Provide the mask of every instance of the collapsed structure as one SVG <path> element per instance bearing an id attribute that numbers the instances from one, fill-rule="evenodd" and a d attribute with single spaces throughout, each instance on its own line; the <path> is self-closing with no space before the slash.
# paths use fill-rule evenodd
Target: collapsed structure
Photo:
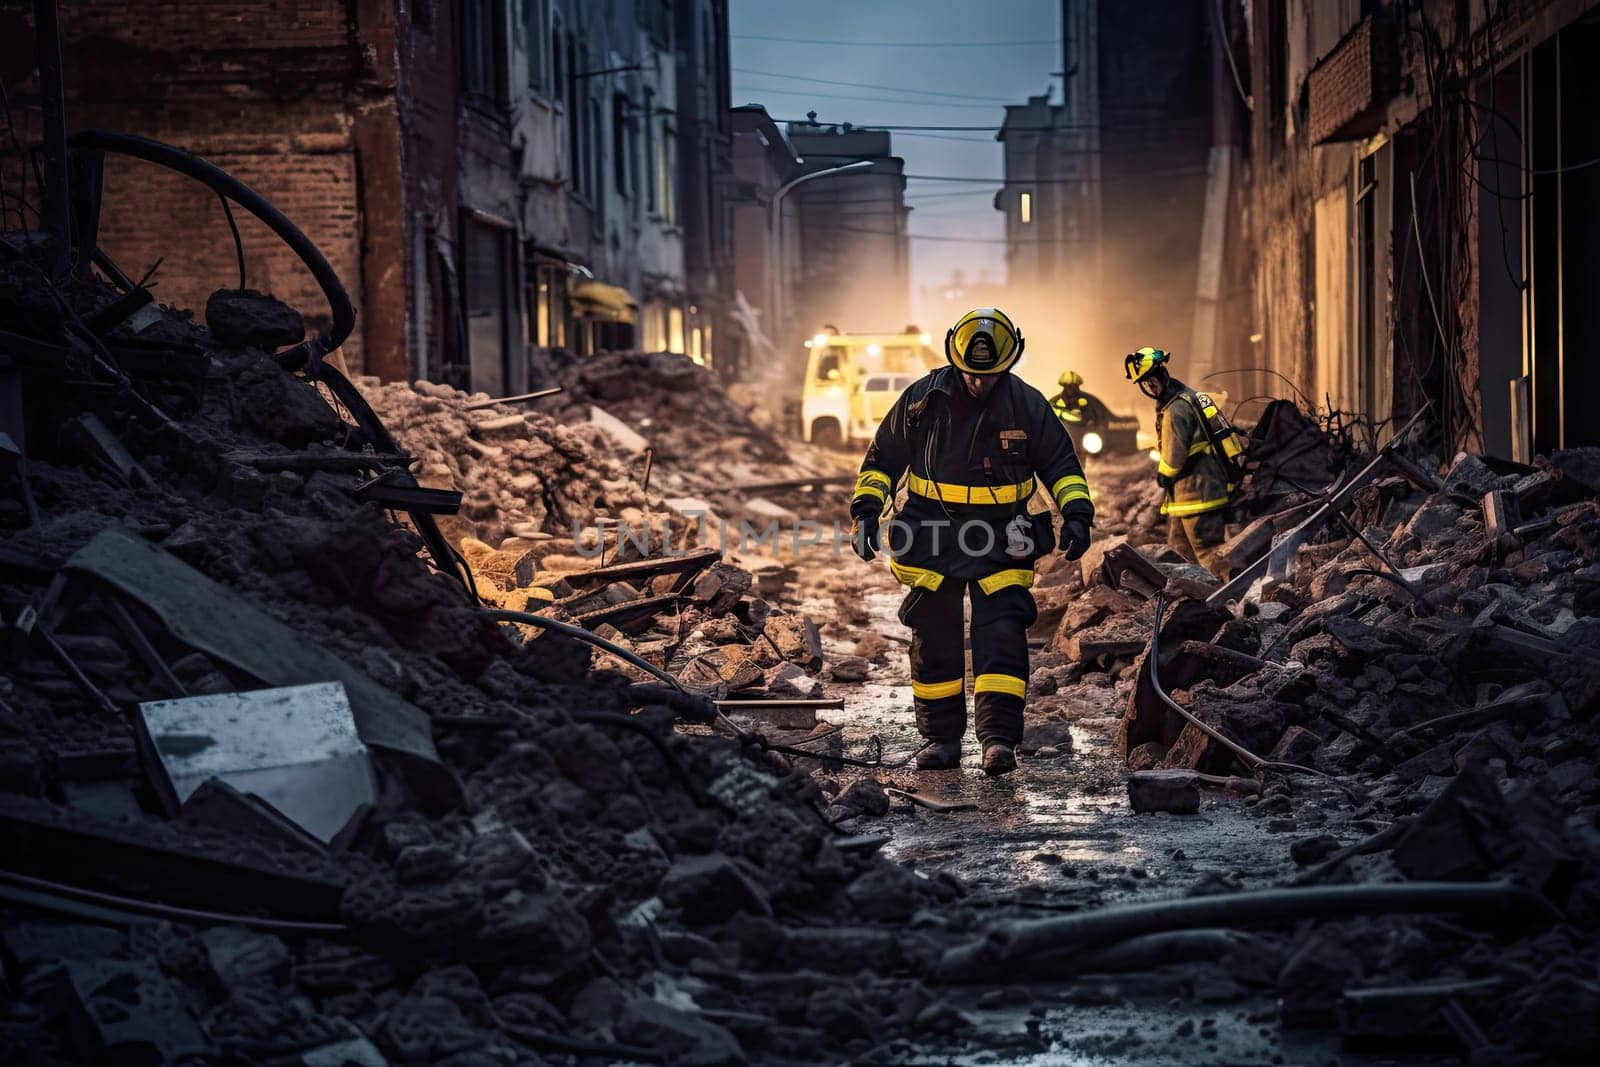
<path id="1" fill-rule="evenodd" d="M 86 213 L 74 219 L 77 246 L 29 233 L 0 239 L 3 700 L 0 752 L 0 957 L 15 996 L 4 1009 L 4 1041 L 38 1061 L 518 1062 L 557 1057 L 707 1063 L 944 1055 L 974 1031 L 947 986 L 1036 984 L 1177 965 L 1190 996 L 1207 984 L 1281 996 L 1284 1024 L 1338 1025 L 1350 1041 L 1449 1041 L 1485 1059 L 1580 1059 L 1594 1044 L 1597 868 L 1594 597 L 1600 454 L 1575 449 L 1523 467 L 1460 456 L 1447 467 L 1391 449 L 1354 475 L 1350 456 L 1282 411 L 1256 427 L 1280 461 L 1256 474 L 1258 518 L 1228 548 L 1241 578 L 1223 587 L 1143 547 L 1156 513 L 1138 457 L 1098 466 L 1102 544 L 1081 563 L 1040 567 L 1042 654 L 1029 685 L 1053 707 L 1121 705 L 1131 804 L 1139 812 L 1194 812 L 1203 784 L 1235 789 L 1272 829 L 1329 828 L 1293 843 L 1299 883 L 1251 894 L 1214 879 L 1180 897 L 1044 918 L 1016 903 L 969 905 L 958 881 L 877 858 L 883 836 L 840 829 L 841 811 L 887 810 L 885 791 L 855 784 L 833 799 L 805 768 L 844 761 L 827 729 L 780 735 L 763 710 L 816 706 L 825 656 L 814 623 L 780 603 L 783 565 L 746 572 L 697 517 L 775 519 L 792 511 L 755 493 L 826 487 L 831 476 L 791 457 L 685 360 L 624 353 L 571 367 L 548 412 L 433 385 L 351 383 L 330 357 L 354 316 L 331 269 L 272 206 L 190 156 L 121 135 L 91 135 L 80 147 L 116 146 L 175 164 L 264 217 L 309 264 L 330 304 L 330 329 L 306 340 L 300 314 L 257 292 L 216 290 L 199 326 L 100 256 Z M 1053 1040 L 1036 1025 L 983 1043 L 1047 1053 Z M 733 691 L 763 698 L 762 733 L 732 721 Z M 664 539 L 653 548 L 623 534 L 659 517 Z"/>

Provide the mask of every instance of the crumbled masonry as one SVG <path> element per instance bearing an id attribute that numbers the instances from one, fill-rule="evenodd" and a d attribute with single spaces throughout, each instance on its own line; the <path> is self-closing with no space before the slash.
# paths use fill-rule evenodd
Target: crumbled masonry
<path id="1" fill-rule="evenodd" d="M 140 338 L 210 359 L 197 387 L 133 379 L 174 421 L 157 427 L 71 373 L 30 377 L 28 480 L 38 524 L 12 480 L 0 492 L 0 868 L 0 957 L 12 995 L 0 1012 L 6 1061 L 388 1063 L 944 1061 L 986 1049 L 1021 1059 L 1060 1053 L 1039 1020 L 1134 1001 L 1268 1002 L 1266 1019 L 1381 1050 L 1417 1036 L 1488 1061 L 1582 1062 L 1596 1043 L 1600 909 L 1600 562 L 1600 449 L 1557 453 L 1525 469 L 1464 454 L 1446 464 L 1410 453 L 1436 491 L 1393 469 L 1358 492 L 1352 520 L 1401 573 L 1336 524 L 1308 539 L 1288 574 L 1227 611 L 1204 606 L 1215 580 L 1160 548 L 1159 497 L 1143 455 L 1094 463 L 1098 540 L 1082 561 L 1043 560 L 1022 769 L 1081 759 L 1069 730 L 1087 711 L 1121 717 L 1116 754 L 1134 774 L 1125 837 L 1233 807 L 1272 827 L 1316 806 L 1338 817 L 1282 836 L 1283 884 L 1503 882 L 1541 902 L 1514 915 L 1323 915 L 1248 931 L 1170 930 L 1079 952 L 1037 951 L 1026 924 L 1052 914 L 1024 899 L 978 899 L 933 859 L 906 866 L 880 856 L 877 830 L 913 819 L 985 821 L 994 815 L 903 769 L 843 772 L 825 757 L 865 756 L 802 704 L 729 712 L 774 744 L 809 743 L 822 759 L 788 758 L 677 717 L 690 702 L 613 657 L 558 633 L 491 621 L 480 603 L 574 622 L 697 688 L 736 698 L 830 699 L 868 682 L 904 649 L 869 626 L 859 571 L 731 546 L 698 513 L 733 519 L 841 511 L 847 486 L 809 486 L 849 461 L 786 446 L 683 357 L 617 354 L 562 369 L 563 394 L 508 406 L 428 383 L 358 382 L 425 488 L 462 493 L 461 512 L 438 520 L 471 569 L 479 602 L 428 562 L 415 531 L 358 491 L 393 460 L 365 450 L 316 386 L 166 308 Z M 329 847 L 308 841 L 222 785 L 172 819 L 154 794 L 130 707 L 141 701 L 263 688 L 265 680 L 179 640 L 153 607 L 81 581 L 67 563 L 105 530 L 121 531 L 224 589 L 426 719 L 437 759 L 375 747 L 378 799 Z M 1282 411 L 1272 434 L 1314 436 L 1286 482 L 1257 472 L 1256 513 L 1231 547 L 1240 566 L 1279 520 L 1360 459 Z M 35 271 L 0 258 L 0 329 L 60 349 L 69 369 L 85 348 Z M 1263 759 L 1311 769 L 1260 774 L 1155 699 L 1146 685 L 1155 573 L 1166 589 L 1158 678 L 1175 700 Z M 231 341 L 288 342 L 280 308 L 232 290 L 213 303 Z M 939 969 L 981 945 L 999 977 L 982 993 Z M 1138 889 L 1140 903 L 1237 889 L 1215 877 Z M 84 321 L 113 302 L 109 288 L 76 281 L 62 295 Z M 616 536 L 617 524 L 664 529 L 672 554 Z M 1482 502 L 1496 492 L 1519 522 L 1490 536 Z M 1205 1060 L 1195 1029 L 1160 1040 Z M 648 441 L 647 467 L 607 416 Z"/>

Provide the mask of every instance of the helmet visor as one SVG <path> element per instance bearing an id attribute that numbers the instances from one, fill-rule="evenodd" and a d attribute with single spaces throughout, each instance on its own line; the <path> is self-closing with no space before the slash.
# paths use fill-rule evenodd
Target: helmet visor
<path id="1" fill-rule="evenodd" d="M 956 328 L 951 341 L 959 366 L 967 372 L 978 374 L 995 373 L 1008 368 L 1016 351 L 1016 337 L 1008 323 L 996 318 L 974 317 L 962 321 Z M 979 337 L 986 339 L 988 345 L 976 347 L 975 343 Z"/>

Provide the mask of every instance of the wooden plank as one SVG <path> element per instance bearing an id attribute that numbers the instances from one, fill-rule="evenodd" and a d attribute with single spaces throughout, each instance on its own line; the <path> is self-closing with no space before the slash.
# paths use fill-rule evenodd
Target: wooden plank
<path id="1" fill-rule="evenodd" d="M 465 410 L 471 411 L 483 409 L 502 404 L 512 404 L 536 400 L 563 392 L 563 387 L 554 387 L 533 392 L 472 402 L 465 405 Z"/>
<path id="2" fill-rule="evenodd" d="M 679 573 L 690 574 L 697 573 L 721 559 L 721 552 L 715 548 L 706 548 L 685 554 L 656 557 L 561 575 L 570 585 L 577 586 L 654 577 L 663 574 Z"/>
<path id="3" fill-rule="evenodd" d="M 634 618 L 643 614 L 651 614 L 671 608 L 682 599 L 682 594 L 675 593 L 642 598 L 602 608 L 575 616 L 572 621 L 578 625 L 590 630 L 599 625 Z"/>

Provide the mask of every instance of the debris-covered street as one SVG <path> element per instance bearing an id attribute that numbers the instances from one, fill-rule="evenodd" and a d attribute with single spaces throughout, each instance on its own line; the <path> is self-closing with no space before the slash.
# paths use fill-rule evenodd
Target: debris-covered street
<path id="1" fill-rule="evenodd" d="M 121 5 L 0 1 L 0 1061 L 17 1064 L 452 1064 L 1589 1064 L 1600 1043 L 1600 441 L 1583 409 L 1594 320 L 1596 141 L 1568 82 L 1600 43 L 1597 5 L 1343 5 L 1028 0 L 990 14 L 943 2 L 821 0 L 807 27 L 777 4 L 715 0 Z M 865 103 L 881 123 L 793 118 L 812 98 Z M 954 55 L 1011 60 L 949 68 L 907 58 Z"/>

